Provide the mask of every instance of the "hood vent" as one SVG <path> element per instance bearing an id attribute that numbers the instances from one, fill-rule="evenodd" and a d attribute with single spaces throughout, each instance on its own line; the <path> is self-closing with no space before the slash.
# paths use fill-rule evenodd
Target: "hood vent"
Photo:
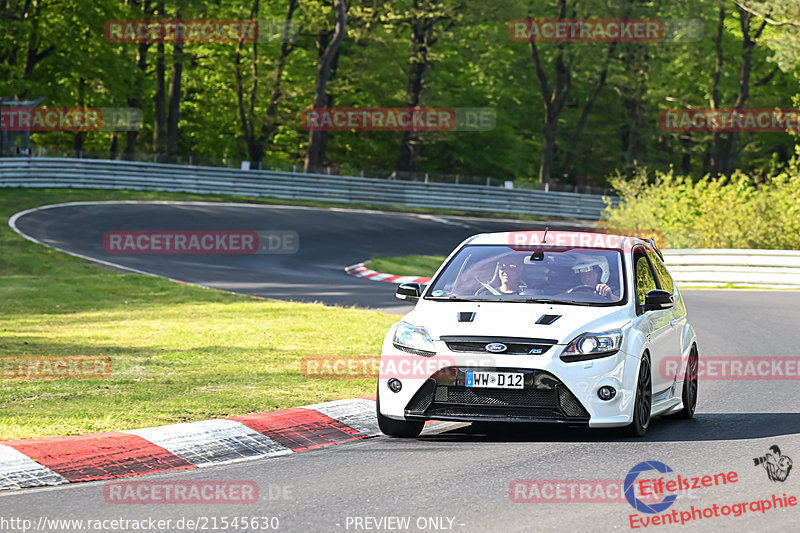
<path id="1" fill-rule="evenodd" d="M 543 314 L 535 323 L 537 324 L 550 325 L 553 323 L 563 315 L 555 315 Z"/>
<path id="2" fill-rule="evenodd" d="M 459 312 L 458 315 L 458 321 L 461 322 L 473 322 L 476 314 L 475 312 Z"/>

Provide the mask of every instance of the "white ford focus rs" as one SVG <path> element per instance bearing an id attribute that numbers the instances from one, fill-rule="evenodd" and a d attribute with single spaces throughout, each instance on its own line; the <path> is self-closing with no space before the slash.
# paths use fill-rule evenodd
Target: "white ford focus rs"
<path id="1" fill-rule="evenodd" d="M 696 404 L 698 352 L 695 333 L 687 318 L 683 300 L 653 240 L 595 233 L 527 231 L 476 235 L 467 239 L 448 257 L 425 288 L 413 282 L 398 286 L 397 297 L 417 304 L 415 308 L 390 328 L 383 343 L 376 412 L 381 430 L 391 436 L 416 437 L 427 420 L 557 423 L 593 427 L 623 427 L 633 436 L 644 436 L 653 415 L 693 416 Z"/>

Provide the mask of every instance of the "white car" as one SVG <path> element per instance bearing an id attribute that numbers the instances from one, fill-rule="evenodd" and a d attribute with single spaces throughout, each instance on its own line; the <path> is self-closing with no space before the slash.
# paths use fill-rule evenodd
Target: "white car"
<path id="1" fill-rule="evenodd" d="M 448 257 L 426 287 L 411 282 L 398 286 L 397 297 L 417 304 L 414 309 L 391 327 L 383 342 L 377 401 L 377 417 L 382 433 L 399 437 L 417 437 L 427 420 L 558 423 L 596 428 L 624 427 L 631 436 L 644 436 L 652 416 L 673 414 L 691 419 L 696 407 L 698 354 L 695 331 L 688 322 L 683 301 L 653 240 L 596 233 L 527 231 L 476 235 L 465 240 Z"/>

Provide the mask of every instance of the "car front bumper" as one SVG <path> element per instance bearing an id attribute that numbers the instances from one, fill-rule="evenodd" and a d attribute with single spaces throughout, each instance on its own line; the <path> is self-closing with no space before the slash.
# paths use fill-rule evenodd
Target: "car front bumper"
<path id="1" fill-rule="evenodd" d="M 471 422 L 483 421 L 506 422 L 545 422 L 596 427 L 617 427 L 631 423 L 639 358 L 622 352 L 599 359 L 566 363 L 558 357 L 564 346 L 555 345 L 542 355 L 519 355 L 451 352 L 443 342 L 435 341 L 436 356 L 427 357 L 400 352 L 386 336 L 381 359 L 392 364 L 383 364 L 378 383 L 381 413 L 387 417 L 400 420 L 449 420 Z M 465 387 L 465 377 L 468 370 L 524 373 L 524 389 L 505 389 Z M 612 386 L 617 392 L 611 400 L 604 401 L 598 397 L 597 390 L 603 386 Z M 399 379 L 403 388 L 395 393 L 387 387 L 390 379 Z M 401 358 L 409 362 L 404 368 L 416 366 L 417 372 L 402 372 L 403 365 L 396 364 Z M 428 371 L 419 372 L 421 361 Z"/>

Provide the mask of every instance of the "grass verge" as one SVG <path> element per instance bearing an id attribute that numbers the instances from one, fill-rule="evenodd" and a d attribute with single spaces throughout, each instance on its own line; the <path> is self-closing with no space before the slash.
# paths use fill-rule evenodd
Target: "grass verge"
<path id="1" fill-rule="evenodd" d="M 20 380 L 0 378 L 0 440 L 61 435 L 125 429 L 246 414 L 374 393 L 374 379 L 336 380 L 305 379 L 300 372 L 300 361 L 306 355 L 378 355 L 383 336 L 396 317 L 378 312 L 295 303 L 262 301 L 218 291 L 176 284 L 160 278 L 115 272 L 22 239 L 3 223 L 0 236 L 0 357 L 89 355 L 111 357 L 113 372 L 105 379 Z M 0 189 L 0 213 L 5 221 L 15 212 L 45 204 L 86 200 L 230 200 L 239 198 L 150 192 L 24 189 Z"/>
<path id="2" fill-rule="evenodd" d="M 410 255 L 401 257 L 386 257 L 374 256 L 368 261 L 364 263 L 366 267 L 375 271 L 385 273 L 408 276 L 432 277 L 435 272 L 446 258 L 446 256 Z"/>

